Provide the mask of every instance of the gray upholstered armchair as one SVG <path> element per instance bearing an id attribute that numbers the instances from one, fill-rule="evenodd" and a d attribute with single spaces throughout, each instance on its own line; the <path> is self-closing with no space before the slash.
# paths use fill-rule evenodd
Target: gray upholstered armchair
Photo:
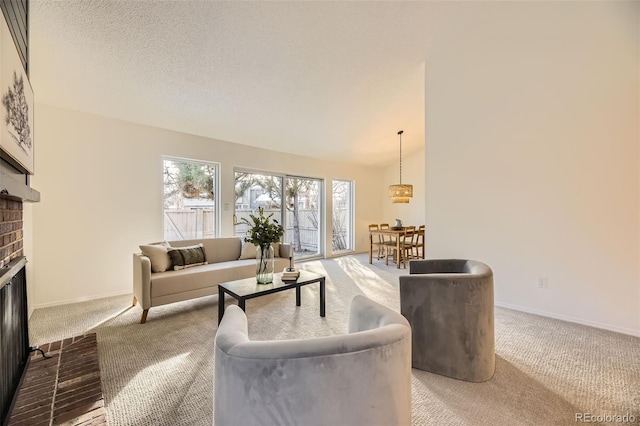
<path id="1" fill-rule="evenodd" d="M 492 270 L 485 264 L 477 261 L 456 259 L 410 261 L 410 275 L 400 277 L 401 314 L 411 323 L 412 333 L 412 364 L 415 368 L 467 381 L 480 382 L 491 379 L 495 370 L 494 305 L 493 276 Z"/>
<path id="2" fill-rule="evenodd" d="M 411 335 L 408 323 L 402 315 L 359 294 L 352 300 L 349 321 L 349 334 L 298 340 L 264 341 L 250 341 L 247 335 L 247 319 L 243 311 L 235 305 L 227 307 L 215 339 L 214 425 L 218 426 L 233 425 L 406 425 L 411 424 Z"/>

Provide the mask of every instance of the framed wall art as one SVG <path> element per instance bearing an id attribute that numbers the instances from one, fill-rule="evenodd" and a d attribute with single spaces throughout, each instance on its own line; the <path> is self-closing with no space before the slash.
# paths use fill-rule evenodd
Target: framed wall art
<path id="1" fill-rule="evenodd" d="M 0 15 L 0 97 L 1 101 L 0 110 L 0 148 L 16 167 L 29 174 L 34 174 L 34 94 L 27 75 L 18 54 L 15 44 L 4 17 Z"/>

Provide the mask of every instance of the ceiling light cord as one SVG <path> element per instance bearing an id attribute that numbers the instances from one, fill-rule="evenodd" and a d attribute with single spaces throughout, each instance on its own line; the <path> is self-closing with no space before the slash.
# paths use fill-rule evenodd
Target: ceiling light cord
<path id="1" fill-rule="evenodd" d="M 399 152 L 400 150 L 399 173 L 400 171 L 399 182 L 401 186 L 402 184 L 402 138 L 403 130 L 398 131 L 398 133 L 400 137 L 400 147 Z"/>

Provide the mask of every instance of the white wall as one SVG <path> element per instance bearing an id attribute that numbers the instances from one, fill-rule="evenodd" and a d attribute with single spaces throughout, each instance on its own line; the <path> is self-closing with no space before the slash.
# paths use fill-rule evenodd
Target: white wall
<path id="1" fill-rule="evenodd" d="M 132 255 L 140 244 L 163 239 L 162 214 L 162 155 L 213 161 L 221 164 L 221 204 L 230 203 L 230 210 L 221 212 L 223 236 L 233 235 L 234 166 L 260 170 L 281 172 L 323 178 L 330 189 L 331 178 L 356 180 L 356 251 L 368 251 L 367 223 L 380 221 L 382 206 L 378 191 L 383 182 L 378 169 L 323 161 L 244 146 L 48 106 L 36 103 L 38 123 L 38 140 L 35 175 L 31 184 L 41 192 L 41 202 L 31 206 L 33 221 L 33 253 L 32 258 L 33 280 L 32 305 L 39 307 L 132 292 Z M 332 210 L 328 196 L 328 211 Z"/>
<path id="2" fill-rule="evenodd" d="M 389 223 L 392 227 L 396 219 L 401 219 L 404 225 L 411 225 L 418 226 L 426 223 L 425 216 L 425 150 L 421 149 L 415 152 L 407 153 L 403 153 L 402 166 L 402 177 L 403 183 L 412 184 L 414 194 L 408 204 L 394 204 L 388 196 L 388 186 L 399 183 L 399 160 L 384 169 L 382 186 L 381 191 L 383 210 L 383 223 Z"/>
<path id="3" fill-rule="evenodd" d="M 426 59 L 426 172 L 427 256 L 476 258 L 489 264 L 495 273 L 495 299 L 497 304 L 640 335 L 639 158 L 639 47 L 637 2 L 566 2 L 494 3 L 483 2 L 446 5 L 443 16 L 459 25 L 444 26 Z M 547 277 L 549 289 L 537 289 L 537 277 Z"/>

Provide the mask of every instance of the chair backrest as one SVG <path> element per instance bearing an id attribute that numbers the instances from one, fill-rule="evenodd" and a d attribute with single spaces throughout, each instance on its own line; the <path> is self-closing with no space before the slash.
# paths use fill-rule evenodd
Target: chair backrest
<path id="1" fill-rule="evenodd" d="M 383 243 L 384 242 L 383 237 L 382 235 L 377 235 L 377 239 L 375 236 L 372 240 L 372 241 L 374 245 L 376 244 L 378 245 Z M 368 227 L 369 231 L 373 231 L 381 229 L 380 228 L 378 224 L 369 224 Z"/>
<path id="2" fill-rule="evenodd" d="M 416 233 L 416 237 L 414 241 L 414 246 L 419 247 L 424 247 L 425 231 L 425 225 L 420 225 L 417 230 Z"/>
<path id="3" fill-rule="evenodd" d="M 379 225 L 381 231 L 382 230 L 389 230 L 390 228 L 389 224 L 387 223 L 383 223 Z M 391 240 L 391 236 L 385 237 L 384 235 L 380 235 L 380 242 L 383 243 L 386 241 L 390 241 Z"/>
<path id="4" fill-rule="evenodd" d="M 244 424 L 411 424 L 411 331 L 408 323 L 402 315 L 359 294 L 352 300 L 349 321 L 349 334 L 294 340 L 250 341 L 247 334 L 247 321 L 245 313 L 234 304 L 228 307 L 220 324 L 215 339 L 214 422 L 216 426 Z"/>
<path id="5" fill-rule="evenodd" d="M 414 240 L 416 233 L 416 227 L 414 226 L 407 226 L 406 228 L 405 226 L 403 240 L 405 244 L 412 244 Z"/>

